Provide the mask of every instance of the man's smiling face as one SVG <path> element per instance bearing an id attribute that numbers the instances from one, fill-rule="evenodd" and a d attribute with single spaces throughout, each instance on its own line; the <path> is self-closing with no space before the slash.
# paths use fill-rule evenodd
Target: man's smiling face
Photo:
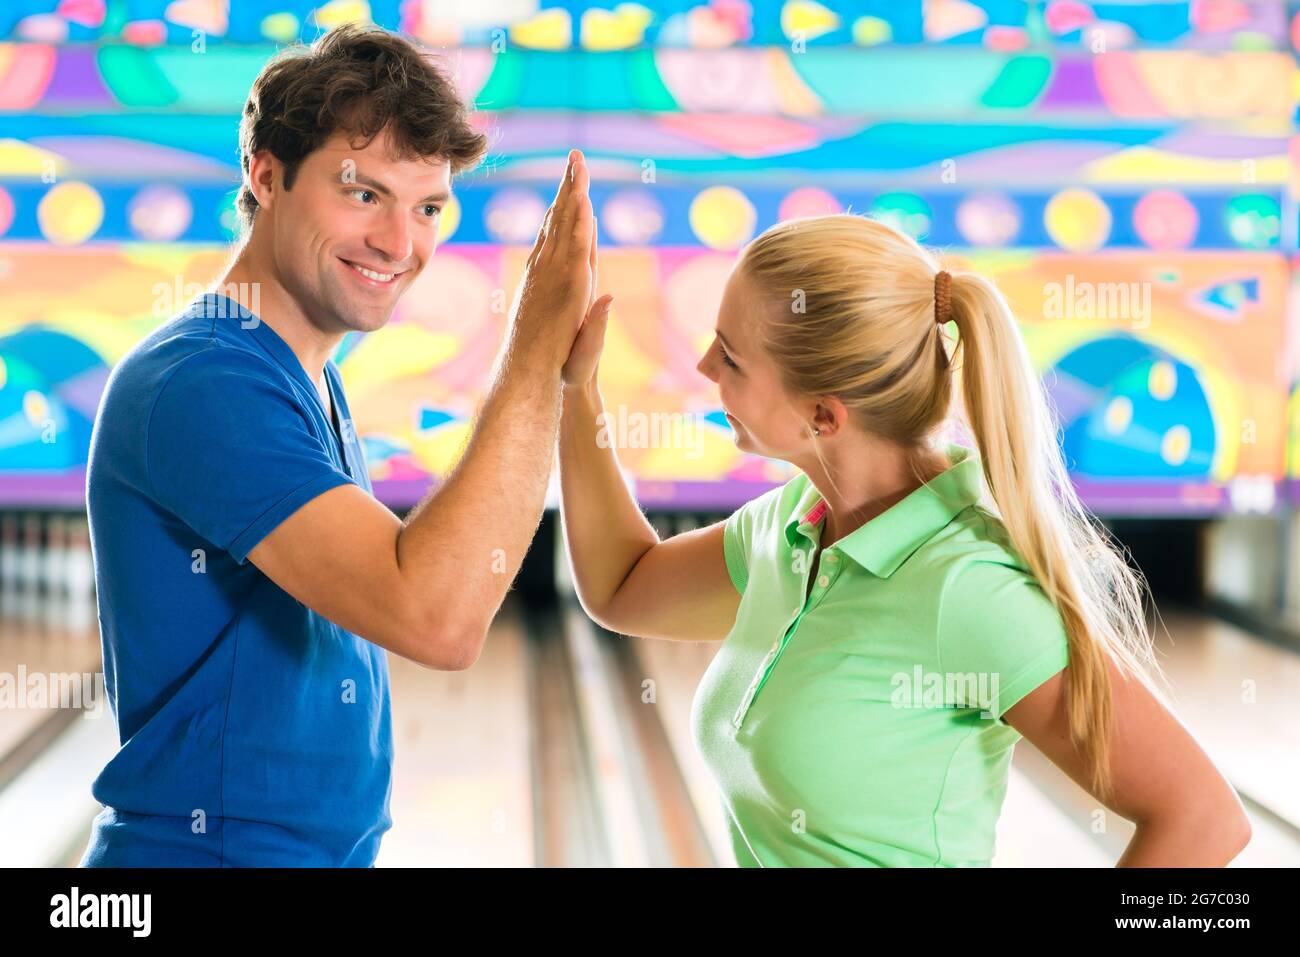
<path id="1" fill-rule="evenodd" d="M 318 327 L 326 330 L 371 332 L 386 324 L 400 296 L 408 289 L 435 251 L 441 211 L 450 198 L 450 164 L 443 159 L 400 157 L 394 153 L 387 129 L 363 148 L 354 147 L 345 132 L 337 132 L 300 164 L 291 188 L 283 189 L 283 165 L 275 164 L 276 191 L 269 216 L 273 220 L 272 253 L 280 281 Z"/>

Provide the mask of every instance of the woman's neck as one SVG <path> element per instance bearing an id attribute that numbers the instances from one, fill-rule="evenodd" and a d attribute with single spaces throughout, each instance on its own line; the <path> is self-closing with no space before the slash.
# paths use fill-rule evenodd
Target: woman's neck
<path id="1" fill-rule="evenodd" d="M 920 455 L 920 477 L 912 471 L 906 452 L 896 444 L 860 434 L 844 434 L 822 448 L 822 461 L 816 458 L 800 466 L 828 504 L 820 543 L 825 547 L 843 538 L 902 500 L 951 466 L 943 452 Z"/>

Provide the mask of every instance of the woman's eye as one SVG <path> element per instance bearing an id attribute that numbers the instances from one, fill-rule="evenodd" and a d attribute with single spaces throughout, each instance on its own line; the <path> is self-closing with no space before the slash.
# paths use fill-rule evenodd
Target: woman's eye
<path id="1" fill-rule="evenodd" d="M 733 369 L 738 369 L 738 367 L 734 361 L 730 358 L 720 343 L 719 346 L 719 350 L 723 363 Z"/>

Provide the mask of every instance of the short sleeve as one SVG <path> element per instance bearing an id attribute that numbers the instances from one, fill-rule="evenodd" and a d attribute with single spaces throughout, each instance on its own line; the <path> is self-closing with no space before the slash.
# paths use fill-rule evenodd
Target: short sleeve
<path id="1" fill-rule="evenodd" d="M 313 433 L 291 387 L 263 360 L 236 350 L 214 347 L 186 359 L 168 378 L 154 403 L 147 427 L 146 468 L 151 490 L 157 502 L 214 545 L 229 552 L 241 565 L 255 546 L 299 507 L 327 490 L 354 480 L 335 466 L 324 443 Z"/>
<path id="2" fill-rule="evenodd" d="M 725 519 L 723 540 L 725 562 L 733 584 L 739 593 L 743 595 L 750 576 L 750 567 L 756 544 L 764 540 L 766 536 L 779 534 L 783 525 L 781 518 L 790 502 L 796 500 L 806 486 L 806 480 L 799 476 L 782 486 L 778 486 L 747 502 Z"/>
<path id="3" fill-rule="evenodd" d="M 1068 665 L 1068 638 L 1060 613 L 1033 576 L 1012 566 L 988 561 L 974 561 L 962 567 L 949 581 L 941 596 L 938 629 L 938 658 L 948 686 L 972 688 L 979 701 L 966 701 L 1000 722 L 1007 710 Z"/>
<path id="4" fill-rule="evenodd" d="M 725 521 L 723 537 L 724 557 L 729 574 L 737 592 L 743 595 L 748 579 L 748 564 L 752 539 L 752 510 L 748 505 L 734 511 Z"/>

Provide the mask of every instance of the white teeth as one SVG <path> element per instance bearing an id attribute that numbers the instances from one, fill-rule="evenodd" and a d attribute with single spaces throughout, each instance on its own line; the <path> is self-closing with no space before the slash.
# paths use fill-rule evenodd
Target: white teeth
<path id="1" fill-rule="evenodd" d="M 376 281 L 383 282 L 388 282 L 392 280 L 395 274 L 387 274 L 379 273 L 353 264 L 349 264 L 361 274 Z"/>

